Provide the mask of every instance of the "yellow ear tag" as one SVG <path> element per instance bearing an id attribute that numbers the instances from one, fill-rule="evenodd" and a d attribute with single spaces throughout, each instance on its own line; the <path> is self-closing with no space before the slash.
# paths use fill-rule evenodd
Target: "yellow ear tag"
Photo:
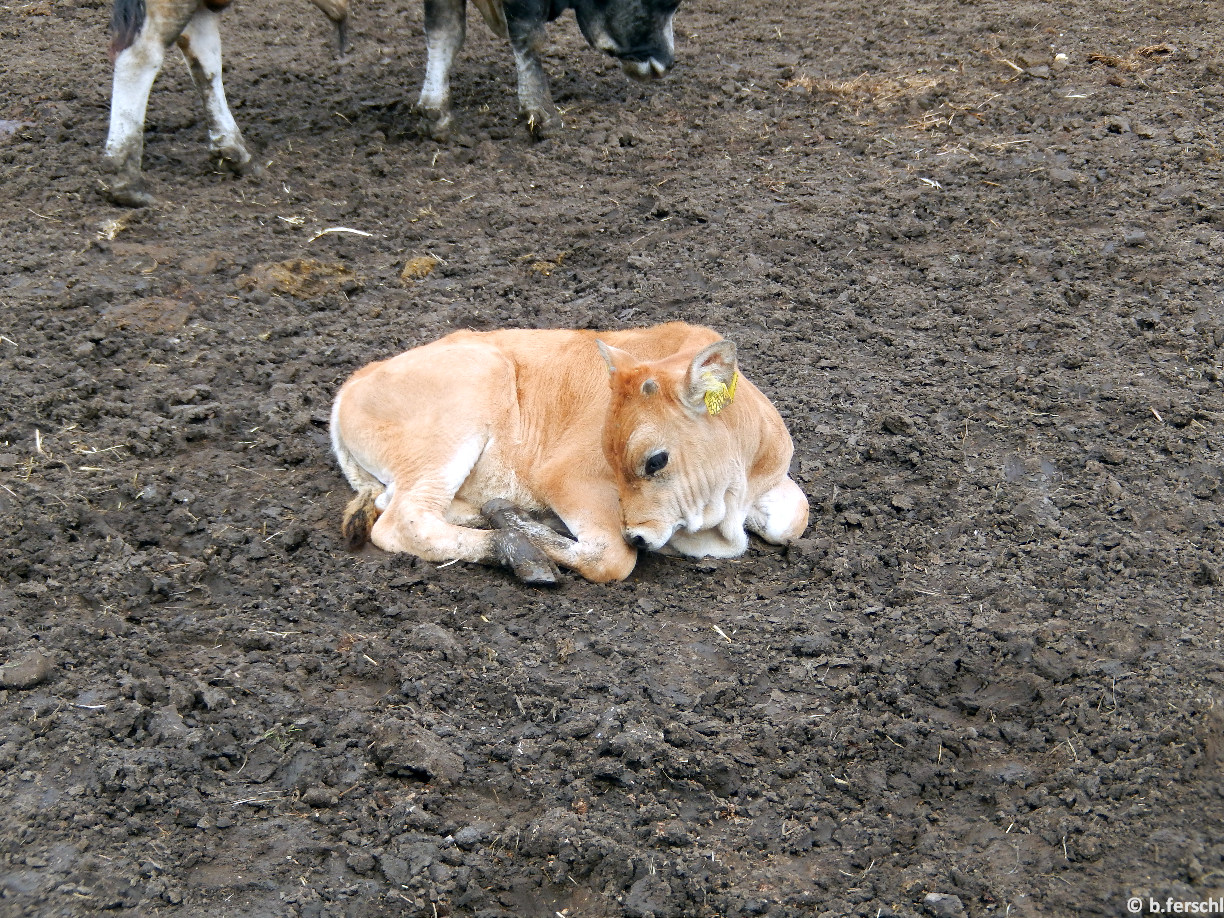
<path id="1" fill-rule="evenodd" d="M 702 378 L 709 387 L 704 396 L 704 401 L 708 412 L 711 416 L 715 416 L 728 404 L 733 400 L 738 380 L 738 371 L 733 375 L 730 385 L 715 381 L 714 373 L 708 371 L 702 374 Z"/>

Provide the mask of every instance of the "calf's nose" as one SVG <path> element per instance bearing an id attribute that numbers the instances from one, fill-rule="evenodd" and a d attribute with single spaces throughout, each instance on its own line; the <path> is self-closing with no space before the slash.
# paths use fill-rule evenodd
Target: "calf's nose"
<path id="1" fill-rule="evenodd" d="M 631 546 L 637 549 L 646 549 L 648 542 L 641 534 L 626 530 L 623 534 L 625 541 Z"/>

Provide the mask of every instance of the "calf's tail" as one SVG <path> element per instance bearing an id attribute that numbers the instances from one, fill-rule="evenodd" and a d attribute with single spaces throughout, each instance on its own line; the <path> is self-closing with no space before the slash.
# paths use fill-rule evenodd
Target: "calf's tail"
<path id="1" fill-rule="evenodd" d="M 341 534 L 347 547 L 351 550 L 359 550 L 369 541 L 371 529 L 381 513 L 374 502 L 381 490 L 381 486 L 378 490 L 362 488 L 348 504 L 342 517 Z"/>
<path id="2" fill-rule="evenodd" d="M 145 0 L 115 0 L 112 13 L 111 28 L 110 58 L 113 62 L 121 52 L 132 45 L 144 24 L 146 13 Z"/>

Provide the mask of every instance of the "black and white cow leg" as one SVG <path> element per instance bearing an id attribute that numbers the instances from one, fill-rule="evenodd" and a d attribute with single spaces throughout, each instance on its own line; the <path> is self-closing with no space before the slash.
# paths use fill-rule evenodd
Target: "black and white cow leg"
<path id="1" fill-rule="evenodd" d="M 450 71 L 455 58 L 464 43 L 466 31 L 467 0 L 425 0 L 425 21 L 427 56 L 425 79 L 416 108 L 419 118 L 419 133 L 440 143 L 450 139 L 453 123 L 450 96 Z"/>
<path id="2" fill-rule="evenodd" d="M 509 37 L 516 64 L 518 81 L 519 117 L 533 139 L 539 140 L 552 136 L 563 124 L 551 99 L 548 83 L 541 61 L 541 53 L 545 40 L 545 31 L 541 24 L 520 32 L 511 24 Z"/>
<path id="3" fill-rule="evenodd" d="M 207 117 L 210 153 L 226 168 L 238 174 L 259 174 L 263 171 L 248 152 L 240 131 L 228 107 L 222 80 L 222 51 L 218 13 L 202 8 L 196 12 L 177 39 L 177 44 L 187 63 L 193 80 L 202 100 Z"/>

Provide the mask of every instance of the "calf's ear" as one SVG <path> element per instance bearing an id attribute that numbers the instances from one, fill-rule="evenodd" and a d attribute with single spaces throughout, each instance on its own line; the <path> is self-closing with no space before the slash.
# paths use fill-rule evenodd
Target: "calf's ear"
<path id="1" fill-rule="evenodd" d="M 636 364 L 635 358 L 627 352 L 605 344 L 602 340 L 596 339 L 596 343 L 611 375 L 619 371 L 624 371 Z"/>
<path id="2" fill-rule="evenodd" d="M 731 341 L 721 340 L 701 350 L 694 358 L 689 368 L 684 398 L 686 403 L 692 410 L 705 413 L 709 407 L 705 397 L 710 393 L 723 393 L 724 403 L 731 397 L 725 393 L 733 393 L 737 374 L 736 345 Z"/>

